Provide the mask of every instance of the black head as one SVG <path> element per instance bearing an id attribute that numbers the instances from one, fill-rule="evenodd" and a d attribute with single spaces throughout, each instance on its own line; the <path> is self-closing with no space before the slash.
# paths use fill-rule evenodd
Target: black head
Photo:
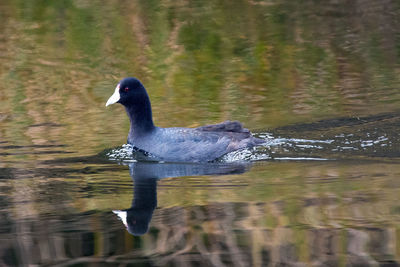
<path id="1" fill-rule="evenodd" d="M 149 208 L 146 207 L 142 208 L 132 208 L 127 210 L 127 224 L 126 226 L 129 233 L 135 236 L 139 236 L 144 234 L 148 232 L 150 222 L 153 214 L 154 208 Z"/>
<path id="2" fill-rule="evenodd" d="M 113 95 L 107 100 L 106 106 L 116 103 L 119 103 L 125 106 L 133 105 L 137 102 L 143 102 L 143 98 L 148 99 L 148 96 L 144 87 L 138 79 L 131 77 L 125 78 L 120 81 L 117 86 Z"/>
<path id="3" fill-rule="evenodd" d="M 107 100 L 106 106 L 116 103 L 124 105 L 131 122 L 131 126 L 130 131 L 128 137 L 128 143 L 133 144 L 133 140 L 135 136 L 139 136 L 147 133 L 155 128 L 152 118 L 152 112 L 151 107 L 150 100 L 146 91 L 144 87 L 138 79 L 129 77 L 131 78 L 125 78 L 119 82 L 117 86 L 113 95 Z"/>
<path id="4" fill-rule="evenodd" d="M 155 207 L 151 208 L 143 207 L 144 208 L 138 207 L 131 207 L 130 209 L 124 210 L 114 210 L 113 213 L 117 215 L 123 223 L 129 233 L 135 236 L 139 236 L 144 234 L 148 231 L 150 222 L 152 218 L 153 212 Z"/>

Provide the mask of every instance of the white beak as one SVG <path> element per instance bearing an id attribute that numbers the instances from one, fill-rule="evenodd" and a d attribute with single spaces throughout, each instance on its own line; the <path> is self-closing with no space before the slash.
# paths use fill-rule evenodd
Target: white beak
<path id="1" fill-rule="evenodd" d="M 106 107 L 119 101 L 120 99 L 119 88 L 120 90 L 120 85 L 118 84 L 116 88 L 114 93 L 113 94 L 108 100 L 106 104 Z"/>
<path id="2" fill-rule="evenodd" d="M 116 210 L 111 211 L 115 214 L 116 214 L 126 227 L 127 227 L 127 213 L 126 211 Z"/>

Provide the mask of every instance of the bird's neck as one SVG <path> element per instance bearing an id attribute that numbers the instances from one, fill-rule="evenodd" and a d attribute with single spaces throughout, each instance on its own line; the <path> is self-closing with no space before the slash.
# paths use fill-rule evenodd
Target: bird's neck
<path id="1" fill-rule="evenodd" d="M 133 143 L 133 139 L 137 138 L 143 135 L 147 134 L 155 129 L 155 127 L 152 118 L 152 114 L 150 102 L 149 100 L 141 102 L 141 104 L 126 106 L 125 108 L 128 115 L 130 119 L 130 129 L 128 137 L 128 143 Z"/>
<path id="2" fill-rule="evenodd" d="M 134 181 L 134 197 L 132 201 L 132 207 L 141 208 L 143 209 L 146 208 L 150 210 L 154 210 L 156 208 L 157 204 L 157 179 L 153 178 L 149 178 L 139 179 L 135 178 Z"/>

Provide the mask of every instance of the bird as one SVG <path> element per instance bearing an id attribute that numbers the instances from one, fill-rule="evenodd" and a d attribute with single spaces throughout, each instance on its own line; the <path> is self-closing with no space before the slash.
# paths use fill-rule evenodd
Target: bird
<path id="1" fill-rule="evenodd" d="M 130 120 L 130 129 L 128 134 L 127 143 L 133 146 L 134 150 L 142 152 L 152 161 L 175 162 L 211 162 L 216 160 L 224 155 L 237 150 L 254 147 L 266 142 L 262 139 L 254 137 L 248 129 L 244 128 L 240 122 L 236 121 L 226 121 L 221 123 L 202 126 L 195 128 L 188 128 L 178 127 L 164 128 L 155 126 L 153 120 L 151 104 L 149 96 L 143 84 L 136 78 L 132 77 L 128 77 L 121 80 L 117 85 L 114 92 L 106 103 L 106 107 L 115 103 L 119 103 L 123 105 Z"/>

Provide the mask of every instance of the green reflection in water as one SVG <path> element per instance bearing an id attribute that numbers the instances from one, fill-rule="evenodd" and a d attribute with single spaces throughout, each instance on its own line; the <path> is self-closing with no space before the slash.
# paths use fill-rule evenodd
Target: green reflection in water
<path id="1" fill-rule="evenodd" d="M 16 234 L 16 238 L 30 236 L 32 241 L 49 239 L 45 246 L 51 250 L 57 247 L 59 252 L 68 251 L 73 243 L 76 248 L 74 254 L 62 257 L 54 254 L 50 261 L 54 263 L 85 256 L 87 261 L 96 257 L 100 261 L 133 261 L 139 258 L 149 262 L 161 260 L 172 263 L 177 258 L 168 256 L 179 251 L 175 257 L 184 257 L 190 262 L 209 259 L 209 252 L 217 258 L 241 256 L 245 262 L 256 261 L 267 263 L 297 263 L 312 264 L 316 261 L 349 264 L 361 263 L 365 261 L 382 263 L 389 260 L 396 260 L 399 254 L 394 245 L 399 236 L 397 203 L 399 187 L 398 179 L 399 169 L 396 164 L 386 163 L 348 162 L 303 163 L 299 162 L 272 162 L 268 164 L 256 164 L 250 171 L 240 175 L 197 177 L 181 177 L 158 181 L 158 207 L 155 211 L 149 233 L 140 237 L 134 237 L 128 234 L 120 222 L 112 216 L 111 210 L 128 208 L 132 199 L 132 182 L 126 166 L 83 164 L 72 164 L 60 174 L 67 174 L 68 178 L 57 178 L 57 169 L 47 175 L 44 168 L 37 168 L 33 171 L 45 176 L 46 180 L 22 178 L 7 182 L 25 191 L 23 195 L 0 194 L 4 201 L 13 207 L 11 223 L 15 223 L 26 232 Z M 87 242 L 86 235 L 96 235 L 95 241 Z M 7 240 L 3 245 L 19 249 Z M 272 254 L 264 259 L 262 250 Z M 53 236 L 57 236 L 58 244 L 51 241 Z M 39 258 L 45 261 L 47 251 Z M 31 244 L 27 240 L 24 246 Z M 1 182 L 3 188 L 7 183 Z M 25 260 L 30 261 L 29 254 Z"/>
<path id="2" fill-rule="evenodd" d="M 90 210 L 102 211 L 124 207 L 131 199 L 131 181 L 125 170 L 94 173 L 84 167 L 70 164 L 69 168 L 82 168 L 79 175 L 66 172 L 62 164 L 47 165 L 43 161 L 66 156 L 64 152 L 73 152 L 72 156 L 90 155 L 125 142 L 129 124 L 122 107 L 104 107 L 118 80 L 125 76 L 136 76 L 143 81 L 151 96 L 156 124 L 163 126 L 194 126 L 230 119 L 241 120 L 249 129 L 266 129 L 298 122 L 307 122 L 343 116 L 359 116 L 396 111 L 400 104 L 400 64 L 399 5 L 397 1 L 219 1 L 211 3 L 200 1 L 72 1 L 2 0 L 0 7 L 0 141 L 10 145 L 38 145 L 19 149 L 3 149 L 0 163 L 3 173 L 2 179 L 14 179 L 2 182 L 2 197 L 9 197 L 14 220 L 22 226 L 28 216 L 35 223 L 47 222 L 46 213 L 57 217 L 62 226 L 62 213 L 75 215 Z M 387 244 L 399 243 L 398 170 L 395 164 L 344 164 L 340 163 L 321 164 L 283 163 L 256 166 L 251 172 L 241 176 L 174 179 L 163 181 L 159 195 L 160 205 L 158 216 L 165 219 L 165 213 L 181 219 L 179 211 L 204 213 L 205 219 L 178 224 L 192 236 L 204 236 L 205 240 L 234 236 L 239 244 L 251 248 L 257 262 L 261 262 L 264 249 L 274 243 L 262 243 L 270 237 L 289 251 L 286 240 L 293 246 L 298 261 L 313 264 L 311 240 L 334 240 L 334 258 L 343 265 L 351 261 L 346 245 L 357 236 L 352 228 L 368 233 L 373 241 L 380 231 L 390 237 Z M 112 225 L 120 238 L 128 240 L 120 246 L 124 252 L 134 247 L 143 247 L 139 254 L 161 258 L 174 250 L 155 251 L 145 245 L 152 244 L 152 235 L 139 239 L 128 236 L 116 221 L 105 221 L 104 225 Z M 235 234 L 219 236 L 217 227 L 223 228 L 225 220 L 209 216 L 215 202 L 218 209 L 234 210 L 234 217 L 227 221 Z M 109 229 L 96 228 L 101 216 L 96 214 L 87 224 L 91 232 L 100 233 L 96 238 L 96 254 L 109 255 L 100 240 L 111 233 Z M 382 253 L 367 250 L 377 260 L 399 258 L 398 246 L 387 246 Z M 151 233 L 156 236 L 166 227 L 175 227 L 156 220 Z M 62 169 L 50 179 L 46 169 Z M 47 144 L 67 145 L 63 147 L 39 147 Z M 62 207 L 52 205 L 54 199 L 62 203 Z M 221 187 L 209 188 L 213 183 L 221 183 Z M 324 239 L 324 233 L 334 236 Z"/>
<path id="3" fill-rule="evenodd" d="M 4 14 L 1 27 L 3 56 L 1 61 L 3 102 L 8 102 L 16 90 L 8 84 L 18 84 L 19 91 L 12 106 L 24 114 L 22 120 L 34 123 L 63 122 L 63 135 L 54 134 L 53 140 L 74 146 L 80 138 L 91 147 L 96 149 L 123 142 L 129 124 L 120 108 L 104 109 L 103 104 L 120 78 L 130 75 L 138 76 L 148 88 L 153 102 L 155 121 L 162 126 L 192 126 L 229 119 L 245 121 L 248 128 L 267 128 L 291 123 L 345 115 L 359 115 L 396 110 L 399 103 L 398 28 L 383 25 L 395 25 L 399 7 L 389 1 L 384 6 L 393 12 L 381 14 L 382 8 L 372 3 L 359 6 L 354 3 L 342 2 L 342 8 L 334 4 L 286 1 L 273 3 L 238 1 L 234 3 L 222 1 L 211 3 L 142 1 L 120 5 L 116 0 L 103 3 L 96 1 L 5 1 L 1 7 Z M 115 131 L 107 134 L 102 130 L 105 120 Z M 0 112 L 6 115 L 14 112 L 4 104 Z M 10 128 L 14 128 L 17 120 L 8 121 Z M 78 129 L 74 128 L 77 121 L 83 122 Z M 34 143 L 38 136 L 28 136 Z M 10 132 L 7 136 L 16 135 Z"/>

